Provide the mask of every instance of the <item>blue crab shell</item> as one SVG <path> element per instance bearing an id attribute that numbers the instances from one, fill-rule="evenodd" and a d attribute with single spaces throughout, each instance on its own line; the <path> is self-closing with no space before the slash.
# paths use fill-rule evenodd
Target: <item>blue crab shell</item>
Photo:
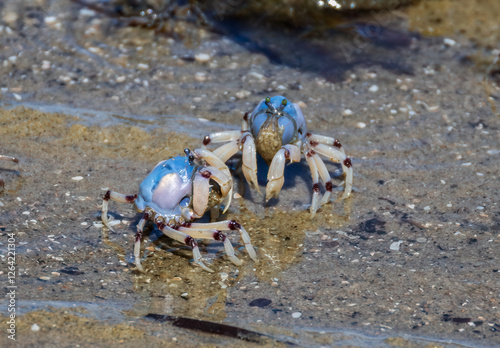
<path id="1" fill-rule="evenodd" d="M 282 134 L 282 144 L 288 144 L 294 141 L 299 140 L 304 141 L 305 135 L 307 131 L 306 123 L 300 107 L 296 104 L 289 101 L 280 114 L 272 110 L 266 104 L 264 98 L 251 113 L 250 120 L 250 128 L 253 136 L 258 137 L 259 132 L 267 119 L 273 115 L 278 116 L 278 124 Z M 274 109 L 278 110 L 282 102 L 286 98 L 282 96 L 275 96 L 270 98 L 270 102 Z"/>
<path id="2" fill-rule="evenodd" d="M 178 156 L 158 163 L 148 176 L 144 179 L 140 185 L 140 191 L 135 203 L 136 207 L 142 211 L 147 207 L 151 208 L 157 213 L 166 217 L 172 218 L 175 216 L 181 216 L 181 207 L 189 206 L 192 195 L 192 182 L 193 172 L 196 168 L 189 161 L 188 157 Z"/>

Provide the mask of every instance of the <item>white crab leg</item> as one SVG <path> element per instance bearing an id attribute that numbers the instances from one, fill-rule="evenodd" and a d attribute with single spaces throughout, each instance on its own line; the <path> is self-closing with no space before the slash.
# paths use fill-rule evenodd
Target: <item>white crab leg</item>
<path id="1" fill-rule="evenodd" d="M 217 143 L 231 141 L 237 139 L 241 136 L 241 131 L 223 131 L 225 132 L 220 132 L 212 133 L 209 135 L 205 136 L 204 140 L 203 141 L 203 146 L 206 146 L 211 143 Z"/>
<path id="2" fill-rule="evenodd" d="M 254 140 L 252 135 L 248 132 L 242 135 L 240 139 L 240 144 L 242 144 L 242 170 L 245 177 L 247 181 L 259 194 L 261 193 L 259 187 L 257 177 L 257 154 Z"/>
<path id="3" fill-rule="evenodd" d="M 230 177 L 229 177 L 222 171 L 214 167 L 211 166 L 206 168 L 211 174 L 210 178 L 214 180 L 219 184 L 221 188 L 221 192 L 223 196 L 226 196 L 229 192 L 231 188 L 232 181 Z"/>
<path id="4" fill-rule="evenodd" d="M 289 144 L 283 146 L 289 151 L 284 153 L 286 154 L 285 155 L 286 159 L 289 159 L 290 163 L 299 162 L 300 162 L 301 158 L 301 154 L 300 147 L 299 145 Z"/>
<path id="5" fill-rule="evenodd" d="M 0 155 L 0 160 L 6 160 L 11 161 L 15 163 L 19 163 L 18 159 L 14 157 L 4 155 Z"/>
<path id="6" fill-rule="evenodd" d="M 314 144 L 314 150 L 318 153 L 326 157 L 335 162 L 340 162 L 342 166 L 343 171 L 346 175 L 344 192 L 341 198 L 343 199 L 348 198 L 352 190 L 353 177 L 353 173 L 351 159 L 344 154 L 340 151 L 333 148 L 327 145 L 321 144 Z"/>
<path id="7" fill-rule="evenodd" d="M 342 146 L 340 142 L 336 139 L 331 137 L 320 135 L 315 134 L 307 133 L 307 136 L 310 141 L 319 143 L 330 146 L 334 146 L 335 147 L 344 154 L 345 154 L 344 148 Z"/>
<path id="8" fill-rule="evenodd" d="M 315 154 L 312 156 L 316 164 L 317 169 L 322 180 L 325 186 L 325 193 L 322 198 L 320 203 L 320 207 L 321 206 L 329 201 L 331 197 L 332 193 L 333 185 L 331 179 L 331 177 L 323 161 L 317 154 Z"/>
<path id="9" fill-rule="evenodd" d="M 231 181 L 229 194 L 227 195 L 228 199 L 228 202 L 225 208 L 224 213 L 228 209 L 231 203 L 233 187 L 231 174 L 226 164 L 218 157 L 211 152 L 205 149 L 194 149 L 195 154 L 202 158 L 212 166 L 213 166 L 224 172 Z"/>
<path id="10" fill-rule="evenodd" d="M 313 184 L 313 195 L 310 210 L 312 219 L 315 216 L 316 212 L 319 208 L 320 207 L 319 202 L 319 180 L 317 167 L 315 161 L 312 156 L 313 156 L 310 152 L 306 152 L 306 160 L 310 168 Z"/>
<path id="11" fill-rule="evenodd" d="M 134 203 L 136 198 L 137 198 L 137 195 L 127 195 L 112 191 L 107 191 L 103 198 L 102 209 L 101 219 L 104 225 L 109 229 L 114 232 L 114 229 L 109 225 L 108 214 L 107 216 L 108 207 L 108 203 L 109 199 L 119 202 L 124 203 Z"/>
<path id="12" fill-rule="evenodd" d="M 203 216 L 206 210 L 208 205 L 210 185 L 209 184 L 209 178 L 211 177 L 211 173 L 207 170 L 196 173 L 193 182 L 193 209 L 198 218 L 199 217 Z"/>
<path id="13" fill-rule="evenodd" d="M 301 157 L 300 156 L 300 149 L 298 146 L 291 144 L 287 144 L 280 149 L 273 158 L 269 169 L 267 178 L 269 182 L 266 187 L 266 202 L 271 198 L 275 197 L 277 198 L 282 187 L 284 183 L 284 166 L 287 159 L 291 162 L 299 162 Z"/>
<path id="14" fill-rule="evenodd" d="M 235 153 L 239 151 L 238 139 L 235 139 L 228 143 L 221 146 L 213 151 L 213 154 L 217 156 L 217 157 L 221 159 L 221 161 L 225 162 L 231 158 Z"/>
<path id="15" fill-rule="evenodd" d="M 135 238 L 134 251 L 134 262 L 137 268 L 141 271 L 143 271 L 143 268 L 140 262 L 140 245 L 144 227 L 146 222 L 149 218 L 149 215 L 146 211 L 143 216 L 139 222 L 137 226 L 137 230 Z"/>
<path id="16" fill-rule="evenodd" d="M 254 249 L 251 243 L 250 237 L 245 229 L 239 223 L 234 220 L 226 220 L 224 221 L 208 223 L 190 223 L 189 227 L 200 229 L 215 229 L 224 231 L 235 230 L 239 230 L 240 236 L 244 243 L 246 249 L 250 257 L 255 261 L 257 261 L 257 257 Z"/>
<path id="17" fill-rule="evenodd" d="M 199 239 L 207 239 L 221 241 L 224 243 L 226 254 L 230 260 L 230 261 L 239 266 L 242 265 L 242 261 L 235 256 L 234 250 L 232 245 L 230 241 L 221 231 L 214 229 L 209 230 L 192 228 L 190 227 L 179 227 L 178 230 L 186 233 L 190 235 L 191 237 Z"/>
<path id="18" fill-rule="evenodd" d="M 184 243 L 192 248 L 193 254 L 194 263 L 196 264 L 205 270 L 209 272 L 215 272 L 206 266 L 203 262 L 203 260 L 197 244 L 194 238 L 187 234 L 176 230 L 165 224 L 161 222 L 157 222 L 157 226 L 163 233 L 169 237 L 182 243 Z"/>
<path id="19" fill-rule="evenodd" d="M 241 132 L 245 132 L 250 130 L 250 128 L 248 120 L 249 113 L 247 112 L 246 112 L 243 117 L 241 130 L 243 131 Z"/>
<path id="20" fill-rule="evenodd" d="M 285 160 L 286 162 L 285 153 L 286 149 L 282 148 L 275 154 L 272 160 L 268 173 L 267 178 L 268 182 L 266 188 L 266 202 L 273 198 L 273 197 L 277 198 L 282 187 L 284 183 L 284 175 L 283 177 L 284 170 Z"/>

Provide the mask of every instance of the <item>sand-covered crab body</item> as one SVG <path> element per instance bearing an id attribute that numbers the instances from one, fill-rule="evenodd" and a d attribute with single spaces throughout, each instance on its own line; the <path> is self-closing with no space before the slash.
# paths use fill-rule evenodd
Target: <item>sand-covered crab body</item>
<path id="1" fill-rule="evenodd" d="M 280 96 L 271 97 L 267 105 L 266 99 L 262 100 L 247 118 L 251 133 L 255 140 L 257 151 L 269 165 L 273 158 L 283 145 L 290 144 L 295 144 L 298 142 L 304 142 L 306 131 L 306 124 L 305 119 L 299 106 L 293 103 L 283 103 L 284 97 Z"/>
<path id="2" fill-rule="evenodd" d="M 330 200 L 332 194 L 333 184 L 329 173 L 320 155 L 324 156 L 335 162 L 340 162 L 345 175 L 343 199 L 350 195 L 352 188 L 353 175 L 351 159 L 345 155 L 345 151 L 339 141 L 330 137 L 312 134 L 307 131 L 305 118 L 298 104 L 290 103 L 284 96 L 265 97 L 250 114 L 245 114 L 241 131 L 232 131 L 213 133 L 205 137 L 203 143 L 205 147 L 211 143 L 228 142 L 212 152 L 225 162 L 238 151 L 242 150 L 242 170 L 247 182 L 258 191 L 256 155 L 258 152 L 266 162 L 270 165 L 267 178 L 268 182 L 266 188 L 266 200 L 278 196 L 284 182 L 284 167 L 286 160 L 293 162 L 299 162 L 303 153 L 310 168 L 313 181 L 313 196 L 310 210 L 313 217 L 319 208 Z M 325 193 L 320 201 L 319 194 L 320 190 L 319 179 L 320 177 L 325 187 Z"/>
<path id="3" fill-rule="evenodd" d="M 208 271 L 213 271 L 205 266 L 196 242 L 195 238 L 218 240 L 224 243 L 227 256 L 235 265 L 241 265 L 241 261 L 235 256 L 233 247 L 221 230 L 238 230 L 244 243 L 246 250 L 252 258 L 256 260 L 256 255 L 246 231 L 240 224 L 233 220 L 208 223 L 195 223 L 191 221 L 202 217 L 209 209 L 213 218 L 217 217 L 220 208 L 224 203 L 226 211 L 230 204 L 232 192 L 232 180 L 227 166 L 218 158 L 209 151 L 202 149 L 198 149 L 194 151 L 186 150 L 186 157 L 178 156 L 158 163 L 150 174 L 141 182 L 138 195 L 126 195 L 112 191 L 107 191 L 103 199 L 102 213 L 101 217 L 104 224 L 110 229 L 107 212 L 109 199 L 125 203 L 133 203 L 139 212 L 144 212 L 137 226 L 134 249 L 135 263 L 138 268 L 142 270 L 139 257 L 140 251 L 140 243 L 144 227 L 147 221 L 153 221 L 160 230 L 166 235 L 193 248 L 194 263 Z"/>

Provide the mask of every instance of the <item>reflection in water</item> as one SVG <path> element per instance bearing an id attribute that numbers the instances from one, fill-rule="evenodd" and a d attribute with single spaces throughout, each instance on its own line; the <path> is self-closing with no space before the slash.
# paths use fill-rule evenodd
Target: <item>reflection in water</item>
<path id="1" fill-rule="evenodd" d="M 215 269 L 216 273 L 207 273 L 185 261 L 191 257 L 190 249 L 165 237 L 158 238 L 154 229 L 149 235 L 154 242 L 145 247 L 145 255 L 149 255 L 143 262 L 145 273 L 134 272 L 133 277 L 133 290 L 141 295 L 143 301 L 138 301 L 128 314 L 132 316 L 143 316 L 149 313 L 154 313 L 162 315 L 179 316 L 221 322 L 226 318 L 226 307 L 228 300 L 228 290 L 246 277 L 256 277 L 261 281 L 271 283 L 282 276 L 283 272 L 292 265 L 301 261 L 306 231 L 315 231 L 321 227 L 334 228 L 344 224 L 349 217 L 325 213 L 319 214 L 312 221 L 308 210 L 298 212 L 266 211 L 264 216 L 259 216 L 245 208 L 242 203 L 239 215 L 234 217 L 246 227 L 258 252 L 259 261 L 255 263 L 245 254 L 243 245 L 235 245 L 244 263 L 240 268 L 228 263 L 223 255 L 220 243 L 200 243 L 202 253 L 211 259 L 211 268 Z M 124 249 L 109 240 L 107 230 L 103 229 L 103 242 L 112 248 L 119 258 L 123 260 Z M 346 205 L 349 205 L 352 199 L 348 199 Z"/>

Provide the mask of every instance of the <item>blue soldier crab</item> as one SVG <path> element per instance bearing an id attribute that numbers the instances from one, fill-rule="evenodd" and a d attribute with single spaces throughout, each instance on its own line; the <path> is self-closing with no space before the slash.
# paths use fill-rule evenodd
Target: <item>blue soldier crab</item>
<path id="1" fill-rule="evenodd" d="M 232 192 L 232 180 L 228 167 L 210 151 L 203 149 L 199 149 L 192 151 L 185 149 L 186 156 L 178 156 L 158 163 L 149 175 L 140 183 L 139 195 L 127 195 L 111 191 L 107 191 L 103 198 L 102 213 L 101 218 L 104 224 L 111 230 L 108 220 L 108 200 L 112 200 L 124 203 L 133 203 L 143 215 L 137 226 L 134 249 L 135 265 L 139 270 L 143 270 L 140 260 L 140 243 L 146 222 L 150 220 L 167 236 L 191 247 L 193 252 L 194 263 L 207 271 L 214 272 L 204 264 L 195 238 L 223 241 L 227 257 L 236 265 L 243 264 L 235 255 L 231 242 L 221 231 L 238 230 L 248 253 L 252 259 L 256 260 L 256 255 L 247 232 L 240 224 L 233 220 L 205 223 L 192 223 L 194 219 L 201 218 L 207 210 L 211 210 L 212 218 L 217 217 L 221 205 L 225 203 L 224 213 L 229 208 Z"/>
<path id="2" fill-rule="evenodd" d="M 284 166 L 286 161 L 299 162 L 303 153 L 311 170 L 313 184 L 313 195 L 310 209 L 312 218 L 321 206 L 330 201 L 333 185 L 330 175 L 323 161 L 318 155 L 322 155 L 335 162 L 340 162 L 345 175 L 343 199 L 347 198 L 352 191 L 353 173 L 351 159 L 347 157 L 343 148 L 339 141 L 330 137 L 312 134 L 307 132 L 305 119 L 299 106 L 294 103 L 289 103 L 285 97 L 281 96 L 264 98 L 250 114 L 245 114 L 241 131 L 229 131 L 213 133 L 204 138 L 203 143 L 205 147 L 211 143 L 229 142 L 212 151 L 215 155 L 225 162 L 238 151 L 242 150 L 242 171 L 248 183 L 260 193 L 257 180 L 256 153 L 259 153 L 270 166 L 267 177 L 268 181 L 266 188 L 266 201 L 278 195 L 284 183 Z M 325 187 L 325 193 L 320 201 L 319 176 Z"/>
<path id="3" fill-rule="evenodd" d="M 18 163 L 18 159 L 13 157 L 2 155 L 0 155 L 0 160 L 6 160 L 11 161 L 15 163 Z M 4 182 L 1 176 L 0 179 L 0 192 L 2 192 L 4 188 Z"/>

